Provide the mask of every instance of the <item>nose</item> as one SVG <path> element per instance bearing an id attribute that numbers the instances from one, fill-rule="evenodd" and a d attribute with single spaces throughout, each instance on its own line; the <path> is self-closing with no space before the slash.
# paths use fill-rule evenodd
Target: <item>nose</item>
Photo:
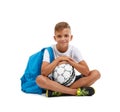
<path id="1" fill-rule="evenodd" d="M 65 40 L 65 36 L 62 36 L 61 40 Z"/>
<path id="2" fill-rule="evenodd" d="M 65 37 L 62 37 L 61 40 L 61 42 L 65 42 L 66 41 Z"/>

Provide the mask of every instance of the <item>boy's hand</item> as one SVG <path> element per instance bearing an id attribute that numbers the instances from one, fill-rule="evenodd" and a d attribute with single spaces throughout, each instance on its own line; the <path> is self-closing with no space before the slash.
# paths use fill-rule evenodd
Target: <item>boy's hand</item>
<path id="1" fill-rule="evenodd" d="M 69 59 L 69 57 L 65 56 L 61 56 L 56 59 L 59 60 L 59 62 L 66 61 L 70 60 Z"/>
<path id="2" fill-rule="evenodd" d="M 68 62 L 66 61 L 61 61 L 61 63 L 60 61 L 58 65 L 64 64 L 68 64 Z"/>
<path id="3" fill-rule="evenodd" d="M 69 63 L 70 64 L 75 61 L 71 58 L 67 56 L 61 56 L 56 59 L 59 61 L 59 64 L 57 65 Z"/>
<path id="4" fill-rule="evenodd" d="M 71 57 L 65 56 L 61 56 L 61 57 L 63 60 L 64 61 L 71 62 L 69 61 L 74 61 Z"/>

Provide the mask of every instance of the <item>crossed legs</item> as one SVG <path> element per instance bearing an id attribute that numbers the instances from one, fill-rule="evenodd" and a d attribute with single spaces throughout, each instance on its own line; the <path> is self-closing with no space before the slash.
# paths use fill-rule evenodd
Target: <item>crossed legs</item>
<path id="1" fill-rule="evenodd" d="M 99 71 L 95 70 L 94 70 L 90 72 L 88 76 L 81 78 L 75 82 L 69 87 L 64 86 L 56 82 L 51 80 L 47 77 L 42 75 L 40 75 L 36 78 L 36 82 L 38 85 L 39 86 L 46 89 L 59 92 L 67 94 L 76 95 L 77 89 L 80 87 L 86 87 L 90 86 L 100 78 L 100 74 Z"/>

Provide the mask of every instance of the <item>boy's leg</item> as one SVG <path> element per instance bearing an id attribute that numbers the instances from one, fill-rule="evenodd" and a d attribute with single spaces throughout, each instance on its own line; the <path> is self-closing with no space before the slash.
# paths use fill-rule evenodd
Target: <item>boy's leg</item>
<path id="1" fill-rule="evenodd" d="M 74 88 L 66 87 L 56 82 L 49 79 L 49 78 L 42 75 L 38 76 L 36 79 L 36 83 L 41 87 L 47 89 L 47 94 L 45 94 L 49 97 L 58 96 L 62 96 L 60 95 L 65 96 L 72 95 L 77 96 L 75 95 L 80 96 L 92 96 L 94 93 L 94 89 L 92 87 L 88 87 Z"/>
<path id="2" fill-rule="evenodd" d="M 77 93 L 77 89 L 76 88 L 74 89 L 67 87 L 64 86 L 56 82 L 51 80 L 47 77 L 42 75 L 40 75 L 36 78 L 36 82 L 40 87 L 50 90 L 63 93 L 72 95 L 76 95 Z"/>
<path id="3" fill-rule="evenodd" d="M 74 82 L 70 87 L 71 88 L 75 89 L 76 88 L 83 87 L 87 87 L 91 86 L 94 82 L 100 78 L 100 74 L 99 71 L 95 70 L 94 70 L 90 72 L 88 76 L 84 77 L 81 78 Z"/>

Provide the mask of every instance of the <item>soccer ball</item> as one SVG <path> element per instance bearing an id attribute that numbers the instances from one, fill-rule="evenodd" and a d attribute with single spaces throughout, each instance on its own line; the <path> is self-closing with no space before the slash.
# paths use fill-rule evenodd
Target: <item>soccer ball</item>
<path id="1" fill-rule="evenodd" d="M 52 74 L 54 81 L 55 81 L 61 84 L 66 86 L 70 86 L 74 81 L 76 76 L 75 77 L 75 72 L 73 67 L 69 64 L 61 64 L 57 66 L 56 67 L 53 72 Z"/>

